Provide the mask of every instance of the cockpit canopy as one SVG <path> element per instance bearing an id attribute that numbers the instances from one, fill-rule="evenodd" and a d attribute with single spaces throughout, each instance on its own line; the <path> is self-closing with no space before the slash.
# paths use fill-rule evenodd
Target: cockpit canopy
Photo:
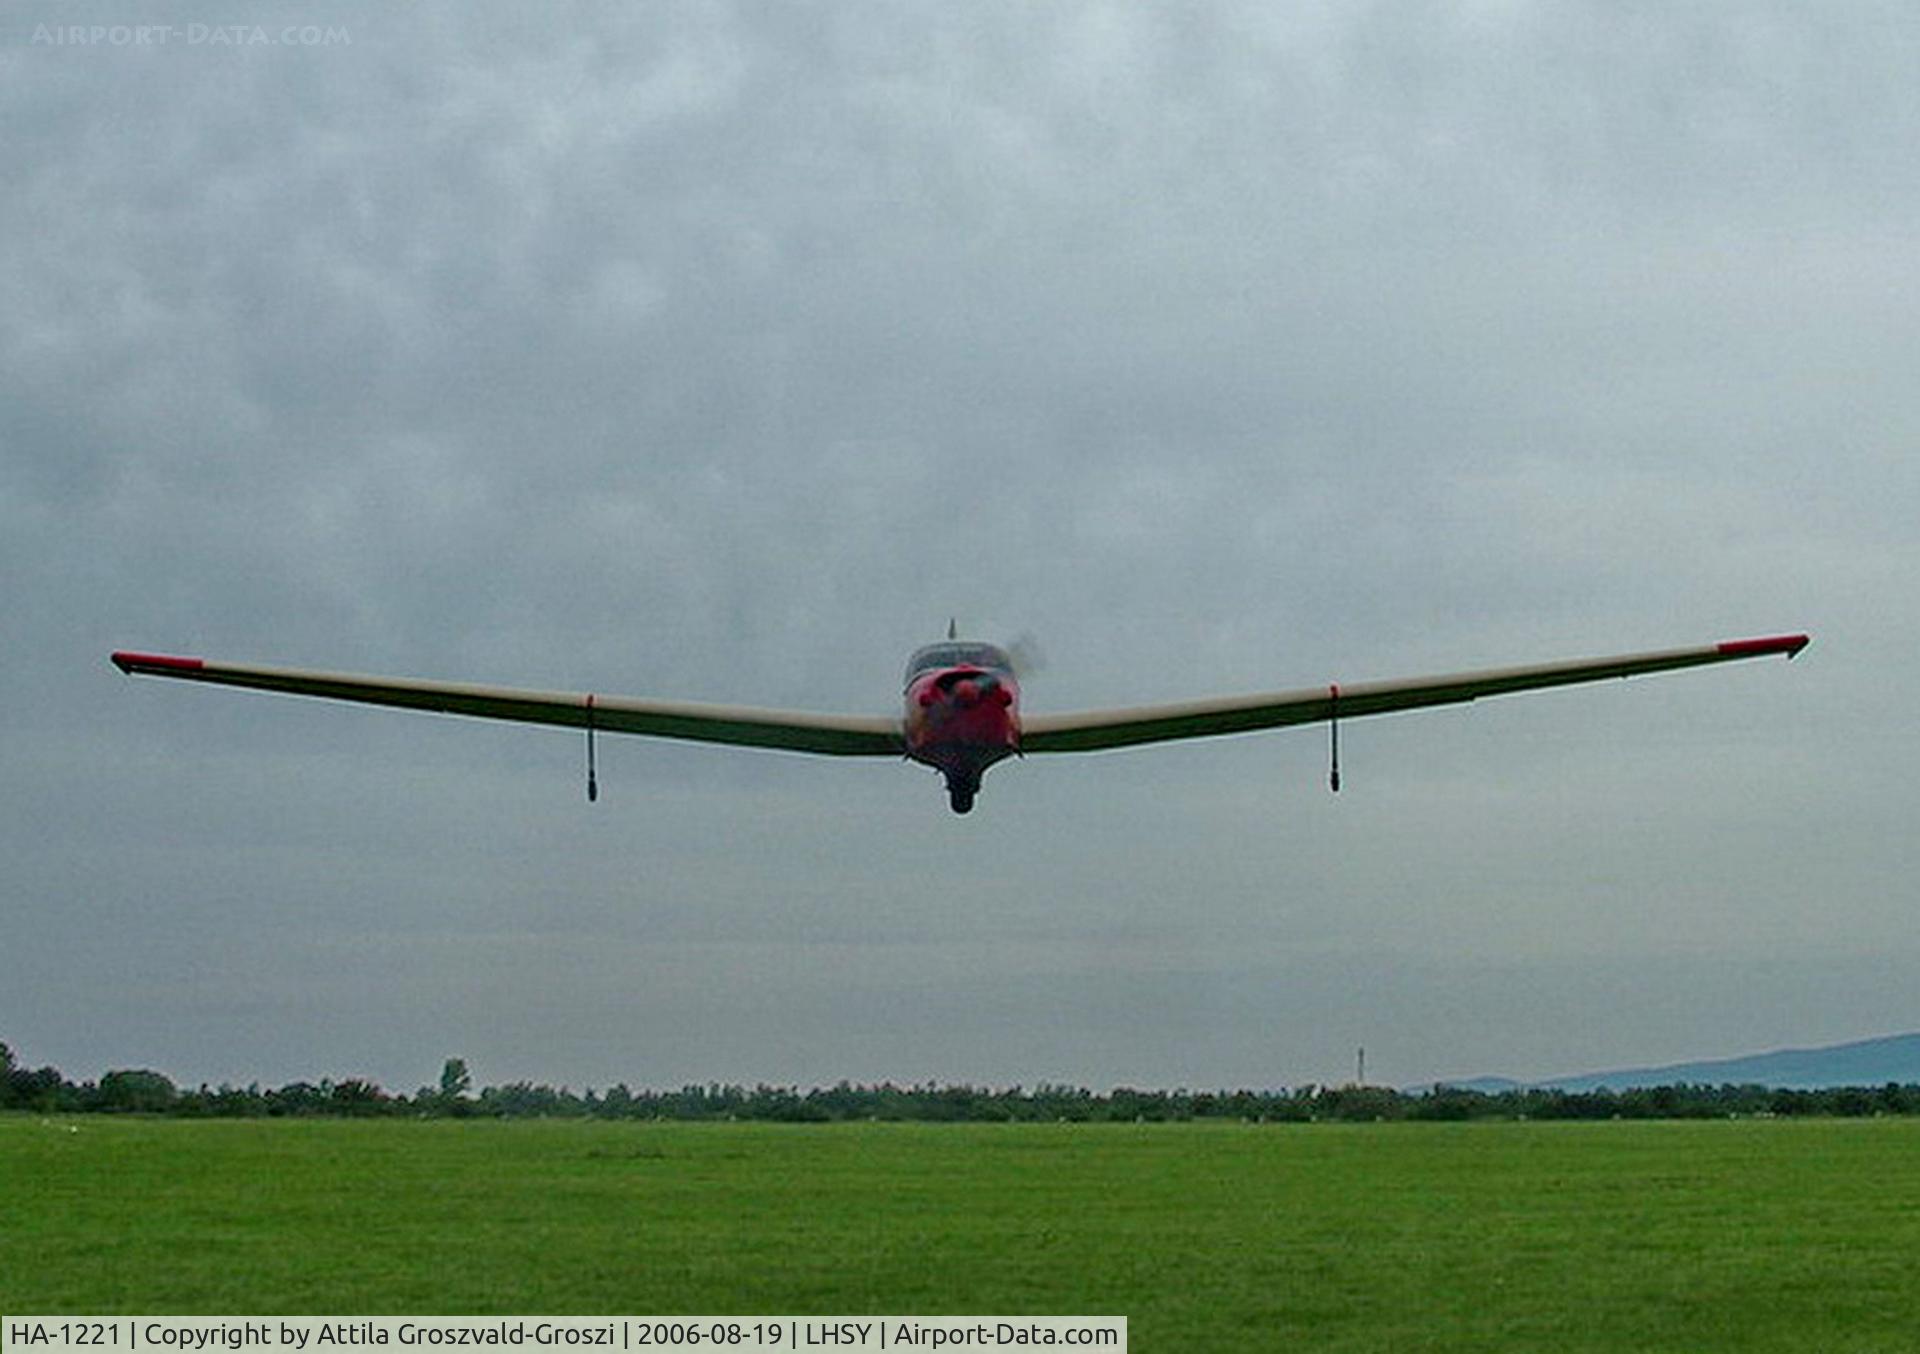
<path id="1" fill-rule="evenodd" d="M 1007 653 L 996 645 L 966 641 L 949 641 L 926 646 L 916 651 L 909 660 L 904 681 L 910 685 L 915 677 L 926 671 L 962 666 L 973 666 L 1010 673 L 1013 665 Z"/>

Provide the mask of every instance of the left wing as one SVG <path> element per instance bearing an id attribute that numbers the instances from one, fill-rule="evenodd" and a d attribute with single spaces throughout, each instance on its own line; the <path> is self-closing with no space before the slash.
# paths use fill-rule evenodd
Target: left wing
<path id="1" fill-rule="evenodd" d="M 598 730 L 844 756 L 901 756 L 905 744 L 899 722 L 889 718 L 833 715 L 710 704 L 549 692 L 212 662 L 200 659 L 121 651 L 111 659 L 124 672 L 404 708 Z"/>
<path id="2" fill-rule="evenodd" d="M 1810 642 L 1809 635 L 1797 634 L 1643 653 L 1381 682 L 1327 685 L 1299 690 L 1171 704 L 1022 718 L 1021 752 L 1062 752 L 1107 749 L 1161 741 L 1235 733 L 1469 701 L 1484 696 L 1615 678 L 1776 654 L 1793 657 Z"/>

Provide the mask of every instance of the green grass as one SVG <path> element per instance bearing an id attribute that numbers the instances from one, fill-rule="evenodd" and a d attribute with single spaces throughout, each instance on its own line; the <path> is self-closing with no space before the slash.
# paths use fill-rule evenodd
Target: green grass
<path id="1" fill-rule="evenodd" d="M 0 1312 L 629 1314 L 1084 1313 L 1127 1315 L 1137 1349 L 1488 1350 L 1909 1350 L 1920 1346 L 1920 1120 L 1322 1125 L 712 1125 L 567 1122 L 195 1121 L 0 1116 Z"/>

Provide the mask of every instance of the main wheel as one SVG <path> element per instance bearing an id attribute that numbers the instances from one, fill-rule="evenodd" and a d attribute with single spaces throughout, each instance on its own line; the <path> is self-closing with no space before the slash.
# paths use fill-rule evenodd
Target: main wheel
<path id="1" fill-rule="evenodd" d="M 967 814 L 973 809 L 975 800 L 975 788 L 957 788 L 950 789 L 950 806 L 955 814 Z"/>

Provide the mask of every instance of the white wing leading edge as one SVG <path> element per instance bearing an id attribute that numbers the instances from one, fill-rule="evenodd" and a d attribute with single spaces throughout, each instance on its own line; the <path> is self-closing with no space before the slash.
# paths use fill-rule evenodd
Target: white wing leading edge
<path id="1" fill-rule="evenodd" d="M 1484 696 L 1615 678 L 1777 654 L 1793 657 L 1810 642 L 1809 635 L 1797 634 L 1693 647 L 1382 682 L 1334 684 L 1291 691 L 1130 708 L 1025 717 L 1022 724 L 1021 751 L 1028 753 L 1090 751 L 1179 739 L 1214 736 L 1470 701 Z"/>
<path id="2" fill-rule="evenodd" d="M 123 651 L 112 654 L 112 661 L 124 672 L 403 708 L 615 732 L 845 756 L 900 756 L 905 749 L 899 721 L 891 718 L 843 716 L 698 703 L 537 691 L 238 664 Z"/>

